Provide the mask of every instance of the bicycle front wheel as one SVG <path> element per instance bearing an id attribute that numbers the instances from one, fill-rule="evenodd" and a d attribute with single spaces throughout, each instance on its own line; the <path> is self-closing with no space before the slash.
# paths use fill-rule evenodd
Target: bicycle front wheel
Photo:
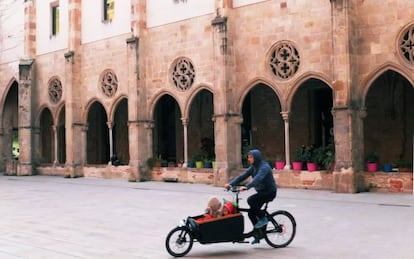
<path id="1" fill-rule="evenodd" d="M 289 212 L 280 210 L 272 213 L 268 216 L 269 222 L 266 227 L 266 232 L 265 239 L 267 243 L 271 246 L 275 248 L 279 248 L 288 246 L 293 240 L 295 236 L 296 232 L 296 222 L 293 216 Z"/>
<path id="2" fill-rule="evenodd" d="M 193 245 L 193 238 L 188 228 L 183 226 L 180 226 L 175 228 L 169 232 L 166 238 L 166 248 L 169 254 L 175 257 L 181 257 L 186 255 L 191 249 Z"/>

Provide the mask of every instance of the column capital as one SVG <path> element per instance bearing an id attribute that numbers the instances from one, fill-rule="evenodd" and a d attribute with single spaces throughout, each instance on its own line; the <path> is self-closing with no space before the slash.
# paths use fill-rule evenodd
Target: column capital
<path id="1" fill-rule="evenodd" d="M 284 111 L 280 112 L 280 113 L 284 121 L 288 121 L 289 119 L 289 114 L 291 114 L 287 111 Z"/>
<path id="2" fill-rule="evenodd" d="M 189 122 L 189 119 L 187 118 L 181 118 L 182 124 L 183 126 L 187 126 Z"/>

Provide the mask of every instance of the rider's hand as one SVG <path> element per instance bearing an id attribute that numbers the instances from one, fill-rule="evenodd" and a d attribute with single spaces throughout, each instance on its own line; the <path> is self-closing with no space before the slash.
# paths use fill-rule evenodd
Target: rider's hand
<path id="1" fill-rule="evenodd" d="M 226 183 L 224 186 L 225 189 L 227 190 L 231 189 L 232 186 L 230 184 Z"/>
<path id="2" fill-rule="evenodd" d="M 239 190 L 241 191 L 245 191 L 249 189 L 245 186 L 241 186 Z"/>

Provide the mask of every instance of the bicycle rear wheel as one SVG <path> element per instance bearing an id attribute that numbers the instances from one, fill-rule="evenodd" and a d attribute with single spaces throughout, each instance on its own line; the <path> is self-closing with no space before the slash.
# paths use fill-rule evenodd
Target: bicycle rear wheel
<path id="1" fill-rule="evenodd" d="M 295 236 L 296 232 L 296 222 L 294 218 L 290 213 L 286 211 L 281 210 L 272 213 L 268 216 L 269 222 L 266 227 L 266 232 L 265 239 L 267 243 L 271 246 L 275 248 L 279 248 L 288 246 L 293 240 Z"/>
<path id="2" fill-rule="evenodd" d="M 191 249 L 193 245 L 193 241 L 194 241 L 189 229 L 187 227 L 183 226 L 179 226 L 171 230 L 168 234 L 166 238 L 166 248 L 169 254 L 175 257 L 181 257 L 186 255 Z"/>

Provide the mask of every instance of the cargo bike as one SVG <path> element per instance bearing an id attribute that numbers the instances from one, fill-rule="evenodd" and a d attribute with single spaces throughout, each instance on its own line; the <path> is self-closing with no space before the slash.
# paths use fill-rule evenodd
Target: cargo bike
<path id="1" fill-rule="evenodd" d="M 244 234 L 244 217 L 242 213 L 248 212 L 249 208 L 244 208 L 236 207 L 236 213 L 221 217 L 198 222 L 196 221 L 204 215 L 190 216 L 181 221 L 179 225 L 171 230 L 167 235 L 165 243 L 168 253 L 175 257 L 182 257 L 189 253 L 192 248 L 194 242 L 198 242 L 201 244 L 208 244 L 224 242 L 241 243 L 248 243 L 247 239 L 254 236 L 265 240 L 267 244 L 274 248 L 280 248 L 288 246 L 294 239 L 296 232 L 296 222 L 293 216 L 288 211 L 280 210 L 268 213 L 268 203 L 265 203 L 263 209 L 268 220 L 268 224 L 260 229 L 255 229 Z M 240 187 L 233 187 L 229 190 L 234 193 L 234 202 L 239 205 L 239 199 Z"/>

